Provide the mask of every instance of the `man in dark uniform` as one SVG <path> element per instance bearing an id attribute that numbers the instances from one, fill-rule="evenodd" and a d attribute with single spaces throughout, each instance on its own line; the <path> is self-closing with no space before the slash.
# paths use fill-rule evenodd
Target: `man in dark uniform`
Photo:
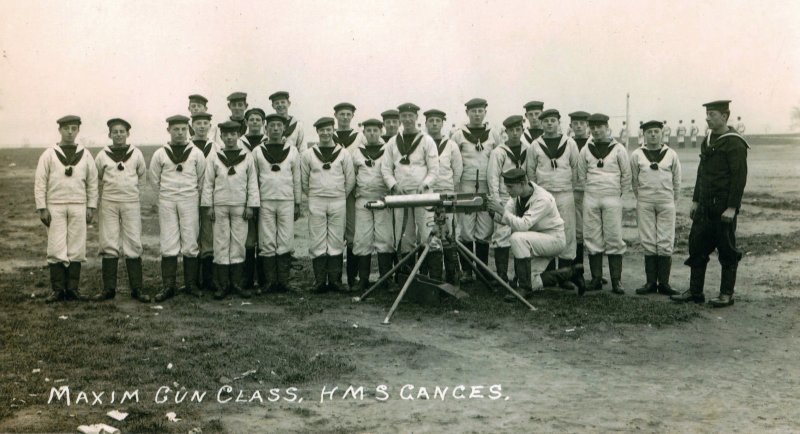
<path id="1" fill-rule="evenodd" d="M 749 146 L 741 135 L 732 127 L 727 125 L 730 114 L 728 100 L 703 104 L 706 108 L 706 121 L 711 132 L 701 143 L 701 151 L 690 216 L 693 221 L 689 238 L 689 257 L 685 262 L 691 269 L 689 290 L 671 297 L 673 301 L 703 303 L 705 299 L 703 292 L 705 273 L 710 253 L 717 249 L 721 268 L 720 294 L 708 303 L 713 307 L 723 307 L 732 305 L 738 263 L 743 255 L 736 247 L 735 232 L 738 213 L 747 177 L 747 150 Z"/>
<path id="2" fill-rule="evenodd" d="M 525 117 L 528 121 L 530 127 L 524 133 L 525 140 L 529 145 L 533 143 L 533 141 L 543 134 L 544 131 L 541 125 L 541 122 L 539 118 L 543 110 L 543 102 L 539 101 L 530 101 L 523 106 L 525 110 Z"/>

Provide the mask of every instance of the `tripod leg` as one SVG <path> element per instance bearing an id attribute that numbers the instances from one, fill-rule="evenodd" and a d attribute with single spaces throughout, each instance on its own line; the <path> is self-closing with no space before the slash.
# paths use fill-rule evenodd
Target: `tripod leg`
<path id="1" fill-rule="evenodd" d="M 390 320 L 413 280 L 418 273 L 421 266 L 425 260 L 430 250 L 430 245 L 426 244 L 424 249 L 420 257 L 417 261 L 411 273 L 406 281 L 403 286 L 400 292 L 386 317 L 382 324 L 386 325 L 390 324 Z"/>
<path id="2" fill-rule="evenodd" d="M 538 310 L 523 297 L 495 274 L 489 267 L 477 258 L 473 253 L 468 251 L 465 246 L 462 245 L 461 242 L 456 240 L 456 244 L 461 252 L 464 254 L 478 265 L 482 267 L 486 272 L 489 275 L 503 287 L 523 302 L 532 311 Z"/>
<path id="3" fill-rule="evenodd" d="M 389 271 L 383 275 L 366 291 L 359 297 L 356 298 L 355 301 L 360 301 L 364 299 L 375 289 L 380 286 L 383 282 L 389 278 L 399 269 L 411 259 L 415 257 L 417 253 L 423 246 L 418 246 L 417 248 L 410 252 L 404 257 Z"/>

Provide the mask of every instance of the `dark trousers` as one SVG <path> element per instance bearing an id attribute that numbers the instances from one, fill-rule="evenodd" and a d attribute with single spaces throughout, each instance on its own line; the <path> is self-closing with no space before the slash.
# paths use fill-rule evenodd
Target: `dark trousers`
<path id="1" fill-rule="evenodd" d="M 693 267 L 705 267 L 709 260 L 709 256 L 716 248 L 718 252 L 719 262 L 723 268 L 735 268 L 743 255 L 736 247 L 736 239 L 735 235 L 737 216 L 730 222 L 723 222 L 720 218 L 722 211 L 716 211 L 702 205 L 696 211 L 691 228 L 689 238 L 689 257 L 684 264 Z"/>

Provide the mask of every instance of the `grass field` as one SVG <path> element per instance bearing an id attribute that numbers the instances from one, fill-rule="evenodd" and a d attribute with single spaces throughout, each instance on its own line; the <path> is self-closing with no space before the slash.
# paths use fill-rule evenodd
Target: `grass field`
<path id="1" fill-rule="evenodd" d="M 571 293 L 549 288 L 531 301 L 539 309 L 534 313 L 477 284 L 465 288 L 470 298 L 427 307 L 404 301 L 389 326 L 379 325 L 394 298 L 381 291 L 363 303 L 352 303 L 350 294 L 311 295 L 310 261 L 301 259 L 302 270 L 293 272 L 294 293 L 220 302 L 180 296 L 157 306 L 130 301 L 124 270 L 119 274 L 121 289 L 113 302 L 46 305 L 40 300 L 49 287 L 44 255 L 47 234 L 33 212 L 33 173 L 40 149 L 0 149 L 0 285 L 0 432 L 75 432 L 79 425 L 105 422 L 125 432 L 216 433 L 275 432 L 589 432 L 620 431 L 671 432 L 795 432 L 800 430 L 798 318 L 800 314 L 798 256 L 800 245 L 800 149 L 794 136 L 777 146 L 768 138 L 754 138 L 749 158 L 749 177 L 739 224 L 739 246 L 748 253 L 740 266 L 736 306 L 723 310 L 674 305 L 661 297 L 636 297 L 631 290 L 643 283 L 643 262 L 637 234 L 632 193 L 625 194 L 624 236 L 629 246 L 622 278 L 629 294 L 621 298 L 604 291 L 577 298 Z M 687 213 L 698 160 L 697 149 L 678 150 L 684 169 L 684 187 L 679 204 L 678 239 L 672 278 L 676 289 L 685 289 L 689 271 L 683 266 L 689 225 Z M 153 292 L 158 286 L 158 224 L 154 193 L 148 190 L 143 197 L 145 284 Z M 95 291 L 101 283 L 95 226 L 89 230 L 89 256 L 82 278 L 84 292 Z M 716 295 L 720 266 L 712 260 L 706 282 L 706 296 Z M 297 256 L 306 258 L 306 220 L 297 224 Z M 48 404 L 53 387 L 69 386 L 72 404 L 56 399 Z M 104 415 L 114 408 L 131 414 L 120 423 Z M 118 402 L 124 392 L 138 391 L 138 401 Z M 338 387 L 331 400 L 320 401 L 321 392 Z M 165 413 L 175 411 L 180 422 L 169 422 Z M 448 392 L 434 397 L 435 386 Z M 155 148 L 144 147 L 147 160 Z M 342 395 L 352 385 L 355 395 Z M 453 391 L 463 384 L 464 396 Z"/>

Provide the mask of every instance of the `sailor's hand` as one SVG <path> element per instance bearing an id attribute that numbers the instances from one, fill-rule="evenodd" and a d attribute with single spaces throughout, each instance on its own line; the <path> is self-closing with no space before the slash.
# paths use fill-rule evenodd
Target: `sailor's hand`
<path id="1" fill-rule="evenodd" d="M 48 228 L 51 222 L 51 216 L 48 210 L 46 209 L 41 209 L 39 210 L 38 211 L 39 217 L 43 224 Z"/>
<path id="2" fill-rule="evenodd" d="M 91 223 L 94 216 L 95 210 L 95 208 L 87 208 L 86 215 L 86 220 L 87 224 Z"/>
<path id="3" fill-rule="evenodd" d="M 420 194 L 424 193 L 426 190 L 430 190 L 430 188 L 429 186 L 425 184 L 421 184 L 417 189 L 416 193 Z"/>
<path id="4" fill-rule="evenodd" d="M 249 207 L 245 207 L 243 215 L 243 219 L 245 220 L 249 220 L 253 218 L 254 214 L 254 213 L 253 209 Z"/>
<path id="5" fill-rule="evenodd" d="M 488 198 L 488 209 L 493 212 L 497 214 L 501 215 L 505 212 L 505 208 L 500 202 L 500 201 L 494 198 Z"/>
<path id="6" fill-rule="evenodd" d="M 301 218 L 302 218 L 302 208 L 300 204 L 295 204 L 294 207 L 294 219 L 295 221 Z"/>
<path id="7" fill-rule="evenodd" d="M 721 221 L 727 223 L 731 223 L 736 215 L 736 209 L 734 208 L 728 208 L 722 213 L 721 217 Z"/>

